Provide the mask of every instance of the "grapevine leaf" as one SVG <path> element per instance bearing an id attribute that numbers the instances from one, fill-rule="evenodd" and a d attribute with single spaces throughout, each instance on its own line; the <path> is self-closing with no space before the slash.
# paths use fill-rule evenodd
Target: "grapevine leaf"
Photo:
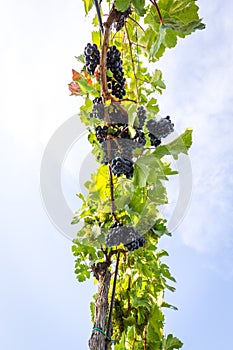
<path id="1" fill-rule="evenodd" d="M 146 12 L 145 7 L 145 0 L 132 0 L 132 2 L 134 6 L 135 10 L 139 15 L 140 16 L 144 16 Z"/>
<path id="2" fill-rule="evenodd" d="M 98 47 L 101 40 L 100 31 L 93 31 L 92 34 L 92 41 L 94 45 L 95 43 Z"/>
<path id="3" fill-rule="evenodd" d="M 85 64 L 85 60 L 83 54 L 82 54 L 78 56 L 76 56 L 74 57 L 78 60 L 76 61 L 83 63 L 81 64 Z"/>
<path id="4" fill-rule="evenodd" d="M 168 308 L 175 311 L 178 311 L 178 308 L 175 306 L 168 303 L 164 301 L 163 301 L 161 306 L 165 308 Z"/>
<path id="5" fill-rule="evenodd" d="M 159 112 L 159 108 L 157 102 L 157 101 L 153 96 L 149 101 L 146 106 L 147 111 L 152 113 L 157 114 Z"/>
<path id="6" fill-rule="evenodd" d="M 130 4 L 130 1 L 132 0 L 116 0 L 115 3 L 115 7 L 118 11 L 123 12 L 127 10 Z"/>
<path id="7" fill-rule="evenodd" d="M 166 31 L 166 33 L 163 41 L 164 45 L 168 48 L 172 48 L 176 46 L 177 42 L 177 37 L 173 30 L 169 28 Z"/>
<path id="8" fill-rule="evenodd" d="M 180 349 L 183 345 L 183 343 L 176 337 L 175 337 L 171 334 L 169 334 L 166 339 L 163 345 L 163 346 L 162 350 L 167 350 Z"/>
<path id="9" fill-rule="evenodd" d="M 164 156 L 165 155 L 172 155 L 174 159 L 177 159 L 179 154 L 181 153 L 188 154 L 188 151 L 192 144 L 192 129 L 188 128 L 187 127 L 186 131 L 173 141 L 165 145 L 159 146 L 156 149 L 153 153 L 155 156 L 160 158 Z"/>
<path id="10" fill-rule="evenodd" d="M 83 78 L 82 78 L 78 80 L 78 82 L 82 91 L 85 93 L 95 93 L 95 94 L 99 92 L 92 86 L 93 85 L 88 84 L 87 80 Z"/>
<path id="11" fill-rule="evenodd" d="M 91 9 L 93 5 L 93 0 L 81 0 L 84 2 L 84 6 L 86 15 L 88 14 Z"/>
<path id="12" fill-rule="evenodd" d="M 159 29 L 157 36 L 153 42 L 150 48 L 149 49 L 149 60 L 151 60 L 153 62 L 160 57 L 161 57 L 162 54 L 164 49 L 162 48 L 163 42 L 165 38 L 166 34 L 166 28 L 165 30 L 163 26 L 160 26 Z M 163 50 L 160 50 L 161 49 Z"/>
<path id="13" fill-rule="evenodd" d="M 149 169 L 147 165 L 145 165 L 141 162 L 136 162 L 134 166 L 134 184 L 135 186 L 144 187 L 146 186 L 146 181 L 149 174 Z"/>
<path id="14" fill-rule="evenodd" d="M 166 48 L 171 48 L 176 46 L 177 42 L 177 37 L 183 38 L 198 29 L 204 29 L 205 25 L 201 21 L 198 14 L 198 7 L 195 3 L 195 0 L 186 0 L 181 2 L 177 0 L 160 0 L 158 4 L 163 18 L 163 24 L 161 25 L 157 12 L 154 6 L 151 6 L 145 18 L 144 22 L 149 26 L 141 37 L 141 41 L 146 47 L 145 55 L 149 54 L 149 60 L 153 62 L 160 58 L 163 54 Z"/>
<path id="15" fill-rule="evenodd" d="M 152 311 L 150 319 L 148 325 L 147 338 L 149 342 L 153 342 L 157 338 L 161 339 L 162 335 L 162 329 L 163 325 L 164 317 L 161 311 L 157 305 L 154 305 L 153 311 Z"/>
<path id="16" fill-rule="evenodd" d="M 147 299 L 135 297 L 132 302 L 132 306 L 138 308 L 140 306 L 142 306 L 150 311 L 151 310 L 151 306 L 149 300 Z"/>

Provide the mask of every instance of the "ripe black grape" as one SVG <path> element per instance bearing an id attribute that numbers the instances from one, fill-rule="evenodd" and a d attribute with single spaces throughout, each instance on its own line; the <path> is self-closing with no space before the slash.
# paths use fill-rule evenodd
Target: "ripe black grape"
<path id="1" fill-rule="evenodd" d="M 156 147 L 160 145 L 161 144 L 161 140 L 160 140 L 157 138 L 151 133 L 149 133 L 150 142 L 153 147 Z"/>
<path id="2" fill-rule="evenodd" d="M 88 43 L 84 50 L 85 65 L 88 72 L 93 75 L 97 66 L 100 62 L 100 53 L 98 49 L 96 44 L 91 45 L 93 44 Z"/>
<path id="3" fill-rule="evenodd" d="M 95 130 L 96 130 L 96 136 L 99 142 L 100 143 L 101 143 L 107 139 L 108 131 L 108 127 L 106 126 L 100 127 L 102 126 L 97 126 Z"/>
<path id="4" fill-rule="evenodd" d="M 119 108 L 115 105 L 114 104 L 110 104 L 108 108 L 108 111 L 110 122 L 113 124 L 121 123 L 126 125 L 128 120 L 126 115 L 122 112 L 120 108 Z"/>
<path id="5" fill-rule="evenodd" d="M 131 226 L 124 226 L 120 223 L 116 223 L 111 226 L 110 231 L 106 237 L 106 244 L 108 247 L 121 245 L 120 244 L 122 243 L 127 250 L 132 251 L 141 247 L 145 245 L 145 239 Z"/>
<path id="6" fill-rule="evenodd" d="M 133 241 L 129 243 L 124 245 L 124 246 L 128 251 L 132 251 L 141 248 L 139 247 L 143 247 L 145 243 L 145 239 L 142 237 L 138 237 L 140 238 L 137 238 Z"/>
<path id="7" fill-rule="evenodd" d="M 116 157 L 120 157 L 129 162 L 132 163 L 133 155 L 133 151 L 137 148 L 141 148 L 145 146 L 146 141 L 144 133 L 141 129 L 136 129 L 135 137 L 131 138 L 129 133 L 127 124 L 119 123 L 111 124 L 111 131 L 108 136 L 110 136 L 108 141 L 103 141 L 104 137 L 101 134 L 99 139 L 103 150 L 106 155 L 103 163 L 107 163 L 114 160 Z M 113 174 L 119 176 L 125 172 L 123 171 L 117 171 L 114 166 Z M 124 174 L 128 177 L 131 177 L 133 175 L 132 172 L 127 172 Z M 108 146 L 107 142 L 111 142 Z"/>
<path id="8" fill-rule="evenodd" d="M 144 146 L 146 142 L 145 136 L 144 132 L 140 129 L 136 129 L 136 133 L 133 139 L 136 142 L 137 146 L 135 146 L 140 148 Z"/>
<path id="9" fill-rule="evenodd" d="M 104 106 L 102 100 L 102 98 L 100 97 L 98 97 L 93 100 L 93 106 L 92 113 L 90 113 L 90 117 L 93 118 L 98 118 L 102 120 L 104 119 Z"/>
<path id="10" fill-rule="evenodd" d="M 147 128 L 150 133 L 154 135 L 154 137 L 160 140 L 163 138 L 167 137 L 170 133 L 174 131 L 174 125 L 171 121 L 169 116 L 162 118 L 158 121 L 153 120 L 149 120 L 147 123 Z"/>
<path id="11" fill-rule="evenodd" d="M 113 160 L 119 153 L 119 149 L 117 143 L 113 140 L 115 139 L 107 139 L 101 143 L 102 150 L 104 151 L 105 156 L 102 163 L 107 164 Z"/>
<path id="12" fill-rule="evenodd" d="M 110 164 L 113 174 L 119 177 L 119 176 L 124 175 L 128 178 L 132 177 L 133 175 L 133 162 L 120 156 L 118 156 L 112 160 Z"/>
<path id="13" fill-rule="evenodd" d="M 122 29 L 128 17 L 132 12 L 131 7 L 129 7 L 126 11 L 122 12 L 120 16 L 116 22 L 115 23 L 115 27 L 116 31 L 118 31 Z"/>
<path id="14" fill-rule="evenodd" d="M 126 94 L 125 88 L 124 88 L 126 80 L 124 77 L 124 73 L 122 67 L 121 53 L 120 52 L 116 47 L 117 46 L 110 46 L 107 52 L 107 68 L 113 73 L 113 77 L 107 77 L 108 83 L 108 88 L 112 90 L 112 95 L 116 96 L 117 98 L 122 99 Z"/>
<path id="15" fill-rule="evenodd" d="M 139 106 L 137 109 L 138 125 L 139 128 L 143 128 L 146 118 L 146 110 L 144 106 Z"/>

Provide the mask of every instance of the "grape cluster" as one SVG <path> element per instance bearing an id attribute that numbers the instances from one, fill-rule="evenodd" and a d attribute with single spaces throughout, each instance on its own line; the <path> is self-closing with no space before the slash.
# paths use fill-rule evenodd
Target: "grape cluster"
<path id="1" fill-rule="evenodd" d="M 158 140 L 162 140 L 160 139 L 163 138 L 167 137 L 170 133 L 174 131 L 174 125 L 171 121 L 169 116 L 162 118 L 158 121 L 153 120 L 149 120 L 147 123 L 147 128 L 150 133 L 154 135 L 154 137 L 158 139 Z"/>
<path id="2" fill-rule="evenodd" d="M 111 226 L 110 231 L 106 237 L 106 244 L 108 247 L 121 245 L 120 244 L 122 243 L 127 250 L 132 251 L 144 246 L 145 242 L 145 239 L 131 226 L 123 226 L 122 223 L 115 223 Z"/>
<path id="3" fill-rule="evenodd" d="M 146 110 L 144 106 L 139 106 L 137 109 L 138 125 L 139 128 L 143 128 L 146 118 Z"/>
<path id="4" fill-rule="evenodd" d="M 124 73 L 122 67 L 121 53 L 120 52 L 116 47 L 117 46 L 110 46 L 107 52 L 107 67 L 113 74 L 113 78 L 111 77 L 107 77 L 108 84 L 108 88 L 112 90 L 112 95 L 116 96 L 117 98 L 122 99 L 126 94 L 125 88 L 124 88 L 126 80 L 124 77 Z"/>
<path id="5" fill-rule="evenodd" d="M 124 157 L 118 156 L 112 160 L 110 164 L 113 174 L 119 177 L 119 176 L 124 175 L 127 177 L 125 178 L 129 178 L 133 176 L 133 163 L 131 160 L 123 158 Z"/>
<path id="6" fill-rule="evenodd" d="M 131 7 L 129 7 L 126 11 L 122 12 L 120 16 L 115 23 L 115 27 L 116 31 L 118 31 L 122 29 L 128 17 L 132 12 Z"/>
<path id="7" fill-rule="evenodd" d="M 109 138 L 107 141 L 105 138 L 103 142 L 104 137 L 100 134 L 101 146 L 105 154 L 104 163 L 106 164 L 111 161 L 114 162 L 114 168 L 113 173 L 118 176 L 123 173 L 130 178 L 134 174 L 122 169 L 127 169 L 130 165 L 130 168 L 133 168 L 132 162 L 133 156 L 133 151 L 137 148 L 141 148 L 145 145 L 146 141 L 144 133 L 141 129 L 136 129 L 136 134 L 132 139 L 130 136 L 127 124 L 121 123 L 113 123 L 110 128 L 112 132 L 109 132 Z M 124 159 L 122 166 L 119 162 L 123 162 L 118 159 L 118 163 L 115 159 L 119 157 Z M 117 168 L 120 167 L 120 170 Z"/>
<path id="8" fill-rule="evenodd" d="M 101 147 L 105 155 L 103 161 L 101 161 L 105 164 L 107 164 L 113 160 L 118 154 L 118 146 L 114 139 L 109 139 L 107 140 L 106 140 L 101 143 Z"/>
<path id="9" fill-rule="evenodd" d="M 138 148 L 139 147 L 140 148 L 144 146 L 146 142 L 145 136 L 144 132 L 140 129 L 136 129 L 136 133 L 133 139 L 136 143 Z"/>
<path id="10" fill-rule="evenodd" d="M 156 137 L 151 133 L 149 133 L 150 142 L 153 147 L 156 147 L 160 145 L 161 144 L 161 140 Z"/>
<path id="11" fill-rule="evenodd" d="M 104 118 L 104 104 L 103 106 L 102 98 L 100 97 L 96 97 L 93 101 L 93 108 L 91 114 L 90 112 L 90 117 L 93 118 L 97 118 L 103 120 Z"/>
<path id="12" fill-rule="evenodd" d="M 127 124 L 128 119 L 126 115 L 122 112 L 120 108 L 119 108 L 115 105 L 114 104 L 110 104 L 108 108 L 108 111 L 110 122 L 114 124 L 120 123 L 123 124 Z"/>
<path id="13" fill-rule="evenodd" d="M 133 241 L 129 243 L 124 245 L 124 246 L 128 251 L 132 251 L 141 248 L 139 247 L 143 247 L 145 243 L 145 239 L 142 237 L 138 237 L 140 238 L 137 238 Z"/>
<path id="14" fill-rule="evenodd" d="M 100 125 L 96 127 L 95 132 L 96 130 L 96 135 L 97 139 L 99 142 L 100 143 L 101 143 L 107 139 L 108 131 L 108 127 L 106 126 L 101 127 Z"/>
<path id="15" fill-rule="evenodd" d="M 95 70 L 97 66 L 100 62 L 100 53 L 98 49 L 96 44 L 91 45 L 93 44 L 88 43 L 84 50 L 85 65 L 87 70 L 90 74 L 94 74 Z"/>
<path id="16" fill-rule="evenodd" d="M 120 154 L 124 155 L 124 158 L 130 160 L 132 160 L 133 156 L 133 151 L 137 148 L 137 144 L 131 139 L 118 139 L 117 141 L 119 145 L 119 148 Z"/>

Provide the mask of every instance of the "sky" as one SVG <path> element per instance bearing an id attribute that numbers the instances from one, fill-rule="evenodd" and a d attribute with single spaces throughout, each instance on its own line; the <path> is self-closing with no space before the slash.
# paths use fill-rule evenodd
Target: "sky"
<path id="1" fill-rule="evenodd" d="M 9 0 L 1 3 L 0 22 L 1 39 L 0 44 L 0 91 L 1 193 L 0 211 L 1 215 L 0 273 L 1 277 L 0 298 L 0 347 L 5 350 L 61 350 L 88 349 L 87 342 L 91 329 L 89 303 L 95 290 L 91 281 L 79 285 L 74 276 L 74 259 L 71 252 L 71 241 L 54 226 L 46 213 L 40 189 L 40 168 L 46 146 L 56 130 L 77 112 L 81 101 L 69 96 L 67 85 L 71 80 L 71 69 L 79 68 L 74 56 L 79 55 L 90 38 L 89 21 L 85 19 L 81 1 L 49 0 L 45 2 L 24 0 L 20 2 Z M 155 68 L 163 70 L 163 77 L 167 87 L 162 96 L 158 96 L 161 116 L 170 115 L 175 123 L 177 132 L 183 132 L 186 127 L 194 128 L 194 143 L 190 152 L 190 159 L 192 167 L 192 194 L 188 209 L 172 238 L 164 237 L 160 243 L 160 248 L 169 251 L 169 257 L 165 259 L 177 281 L 175 293 L 167 293 L 165 299 L 179 308 L 178 312 L 166 311 L 166 333 L 175 333 L 184 343 L 183 350 L 219 349 L 230 347 L 231 341 L 233 304 L 231 300 L 233 291 L 232 186 L 232 128 L 233 93 L 231 88 L 233 75 L 232 59 L 233 55 L 233 45 L 232 36 L 233 26 L 230 14 L 233 10 L 233 3 L 216 0 L 199 0 L 200 13 L 206 24 L 206 30 L 198 32 L 180 42 L 175 49 L 167 51 Z M 87 147 L 83 138 L 79 144 L 74 145 L 63 164 L 62 173 L 62 186 L 66 200 L 72 209 L 77 209 L 79 202 L 74 197 L 80 186 L 77 177 L 83 152 Z M 172 208 L 177 198 L 171 182 L 169 193 Z"/>

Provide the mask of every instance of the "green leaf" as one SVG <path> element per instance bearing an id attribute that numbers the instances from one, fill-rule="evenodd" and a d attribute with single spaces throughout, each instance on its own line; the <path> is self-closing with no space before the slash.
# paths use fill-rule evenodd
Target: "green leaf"
<path id="1" fill-rule="evenodd" d="M 153 96 L 149 101 L 146 106 L 146 110 L 149 112 L 156 114 L 159 112 L 159 108 L 157 102 L 157 101 Z"/>
<path id="2" fill-rule="evenodd" d="M 164 301 L 163 302 L 161 306 L 167 308 L 172 309 L 170 310 L 178 311 L 178 308 L 175 306 L 168 303 Z"/>
<path id="3" fill-rule="evenodd" d="M 151 305 L 148 299 L 135 297 L 136 298 L 133 298 L 132 302 L 132 306 L 136 308 L 138 308 L 140 306 L 146 308 L 149 312 L 151 309 Z"/>
<path id="4" fill-rule="evenodd" d="M 146 12 L 145 5 L 145 0 L 132 0 L 132 2 L 134 6 L 135 10 L 139 15 L 140 16 L 144 16 Z"/>
<path id="5" fill-rule="evenodd" d="M 165 155 L 172 155 L 174 159 L 177 159 L 179 154 L 183 153 L 184 154 L 188 154 L 188 151 L 192 144 L 192 129 L 188 128 L 187 127 L 186 131 L 173 141 L 165 145 L 159 146 L 156 149 L 153 153 L 156 156 L 161 158 Z"/>
<path id="6" fill-rule="evenodd" d="M 165 38 L 166 34 L 166 29 L 163 29 L 165 28 L 161 26 L 159 27 L 159 31 L 157 35 L 157 36 L 153 42 L 150 48 L 149 49 L 149 59 L 153 62 L 160 57 L 161 57 L 163 50 L 161 52 L 161 47 Z"/>
<path id="7" fill-rule="evenodd" d="M 93 5 L 93 0 L 81 0 L 84 2 L 84 6 L 86 15 L 88 14 L 91 9 Z"/>
<path id="8" fill-rule="evenodd" d="M 166 339 L 163 345 L 163 346 L 162 350 L 167 350 L 180 349 L 183 345 L 183 343 L 176 337 L 175 337 L 171 334 L 169 334 Z"/>
<path id="9" fill-rule="evenodd" d="M 101 40 L 101 38 L 100 31 L 93 31 L 92 34 L 92 42 L 98 46 L 96 47 L 99 47 Z"/>
<path id="10" fill-rule="evenodd" d="M 135 325 L 136 321 L 135 322 L 135 318 L 134 316 L 130 316 L 126 318 L 123 318 L 125 327 L 127 327 Z"/>
<path id="11" fill-rule="evenodd" d="M 118 11 L 123 12 L 127 10 L 130 4 L 130 1 L 132 0 L 116 0 L 115 3 L 115 7 Z"/>
<path id="12" fill-rule="evenodd" d="M 136 162 L 134 166 L 134 185 L 137 186 L 141 187 L 145 187 L 146 185 L 147 178 L 149 174 L 149 170 L 148 166 L 144 165 L 142 162 L 138 163 Z"/>
<path id="13" fill-rule="evenodd" d="M 198 7 L 195 3 L 195 0 L 185 0 L 181 1 L 177 0 L 160 0 L 158 4 L 163 20 L 163 24 L 161 25 L 155 6 L 150 6 L 150 10 L 145 17 L 144 23 L 149 25 L 148 27 L 142 36 L 140 40 L 147 48 L 145 55 L 149 54 L 150 61 L 154 62 L 162 56 L 166 48 L 171 48 L 176 46 L 178 36 L 183 38 L 198 29 L 204 29 L 205 27 L 198 15 Z"/>
<path id="14" fill-rule="evenodd" d="M 77 56 L 74 57 L 78 60 L 76 61 L 83 63 L 81 64 L 85 64 L 85 59 L 83 55 L 82 53 L 81 55 Z"/>
<path id="15" fill-rule="evenodd" d="M 163 325 L 164 317 L 161 311 L 157 305 L 154 305 L 154 307 L 150 317 L 148 325 L 147 338 L 149 342 L 154 342 L 154 341 L 162 338 L 163 330 Z"/>
<path id="16" fill-rule="evenodd" d="M 172 48 L 176 46 L 177 42 L 177 37 L 173 30 L 168 28 L 166 31 L 166 33 L 163 41 L 164 45 L 168 48 Z"/>
<path id="17" fill-rule="evenodd" d="M 82 78 L 78 80 L 78 83 L 81 89 L 84 93 L 96 93 L 98 92 L 92 85 L 88 84 L 87 80 Z"/>

